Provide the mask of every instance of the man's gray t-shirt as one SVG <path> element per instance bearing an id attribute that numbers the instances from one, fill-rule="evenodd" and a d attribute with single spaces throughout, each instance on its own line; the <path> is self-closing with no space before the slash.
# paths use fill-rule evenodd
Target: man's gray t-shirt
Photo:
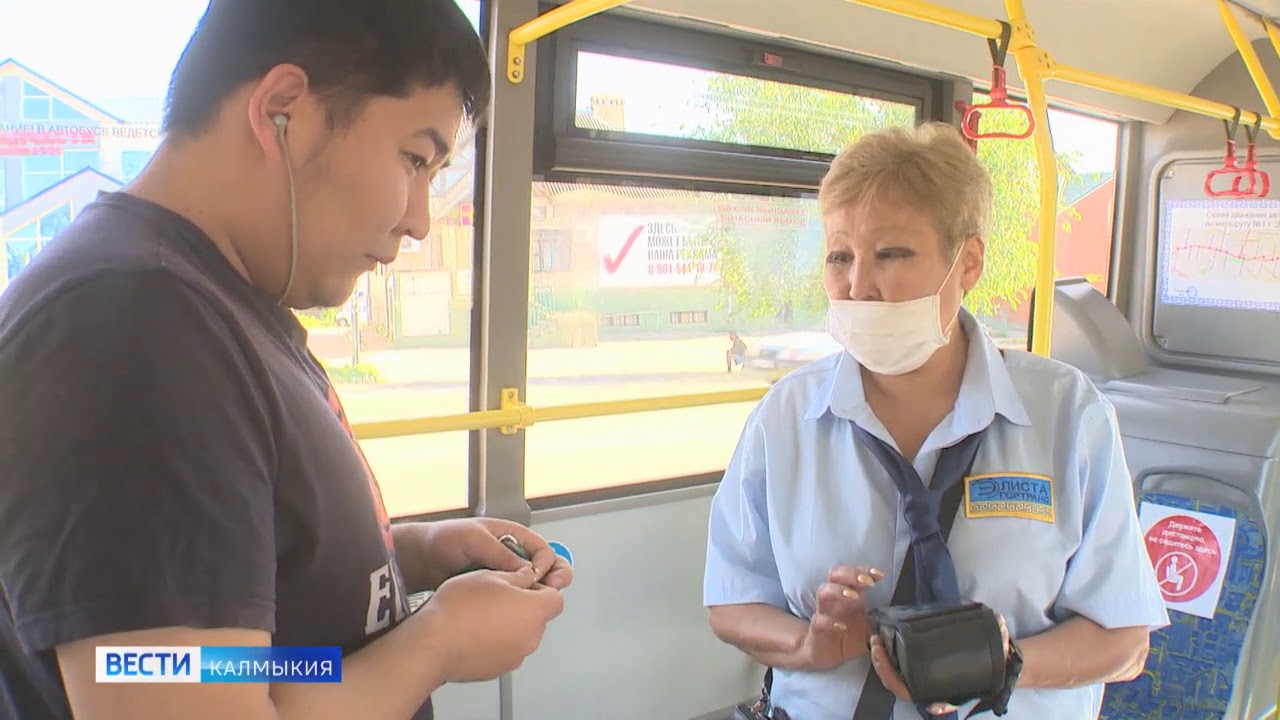
<path id="1" fill-rule="evenodd" d="M 166 626 L 255 628 L 271 632 L 276 645 L 337 645 L 349 654 L 374 640 L 409 615 L 381 496 L 325 372 L 306 346 L 306 332 L 293 315 L 246 281 L 194 224 L 171 211 L 126 194 L 100 195 L 0 296 L 0 636 L 0 717 L 22 719 L 71 717 L 53 649 L 58 645 L 102 634 Z M 429 700 L 416 717 L 431 718 Z"/>

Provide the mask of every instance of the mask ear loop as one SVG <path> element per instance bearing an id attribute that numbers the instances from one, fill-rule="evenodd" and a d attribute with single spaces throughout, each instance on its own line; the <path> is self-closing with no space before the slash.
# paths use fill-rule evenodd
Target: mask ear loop
<path id="1" fill-rule="evenodd" d="M 964 245 L 963 241 L 958 247 L 951 266 L 947 274 L 944 278 L 940 286 L 934 295 L 937 301 L 937 306 L 940 313 L 942 300 L 941 295 L 943 289 L 958 266 L 960 255 L 963 253 Z M 957 308 L 956 312 L 946 328 L 942 329 L 942 336 L 948 341 L 950 341 L 952 331 L 958 321 L 960 309 L 963 305 L 963 290 L 961 300 Z"/>
<path id="2" fill-rule="evenodd" d="M 296 271 L 298 246 L 296 196 L 295 185 L 291 159 L 285 136 L 288 116 L 280 114 L 273 117 L 277 132 L 277 139 L 284 156 L 289 187 L 290 223 L 290 262 L 285 287 L 276 303 L 283 305 L 292 288 Z"/>
<path id="3" fill-rule="evenodd" d="M 963 252 L 964 244 L 962 243 L 958 246 L 954 255 L 952 263 L 946 275 L 942 281 L 938 290 L 939 293 L 949 280 L 957 267 L 960 256 Z"/>

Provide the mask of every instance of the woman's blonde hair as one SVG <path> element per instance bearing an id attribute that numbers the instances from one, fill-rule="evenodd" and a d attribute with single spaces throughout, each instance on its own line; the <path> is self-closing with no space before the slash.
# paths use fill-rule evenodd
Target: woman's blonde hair
<path id="1" fill-rule="evenodd" d="M 863 136 L 845 148 L 833 161 L 820 187 L 818 198 L 822 214 L 876 202 L 898 201 L 932 218 L 947 251 L 954 253 L 965 239 L 975 235 L 986 239 L 990 228 L 993 202 L 991 177 L 955 127 L 939 122 L 929 122 L 916 127 L 890 127 Z"/>

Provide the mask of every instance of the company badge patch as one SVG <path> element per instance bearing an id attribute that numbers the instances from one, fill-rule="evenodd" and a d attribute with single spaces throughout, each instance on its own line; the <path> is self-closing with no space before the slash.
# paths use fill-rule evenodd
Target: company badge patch
<path id="1" fill-rule="evenodd" d="M 971 518 L 996 517 L 1017 517 L 1053 523 L 1055 518 L 1053 479 L 1047 476 L 1021 473 L 993 473 L 965 477 L 965 516 Z"/>

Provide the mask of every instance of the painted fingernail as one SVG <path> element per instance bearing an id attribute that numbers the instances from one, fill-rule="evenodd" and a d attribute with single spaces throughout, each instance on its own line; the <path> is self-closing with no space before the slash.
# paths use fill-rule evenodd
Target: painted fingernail
<path id="1" fill-rule="evenodd" d="M 874 581 L 873 578 L 866 574 L 858 574 L 857 581 L 862 584 L 867 585 L 873 584 Z"/>
<path id="2" fill-rule="evenodd" d="M 852 589 L 848 588 L 844 589 L 842 594 L 847 598 L 854 599 L 859 599 L 860 595 L 858 592 Z"/>
<path id="3" fill-rule="evenodd" d="M 840 631 L 847 631 L 847 625 L 837 621 L 833 623 L 834 628 Z"/>
<path id="4" fill-rule="evenodd" d="M 869 571 L 871 575 L 878 579 L 884 576 L 883 572 L 878 569 L 874 568 L 870 568 Z"/>

